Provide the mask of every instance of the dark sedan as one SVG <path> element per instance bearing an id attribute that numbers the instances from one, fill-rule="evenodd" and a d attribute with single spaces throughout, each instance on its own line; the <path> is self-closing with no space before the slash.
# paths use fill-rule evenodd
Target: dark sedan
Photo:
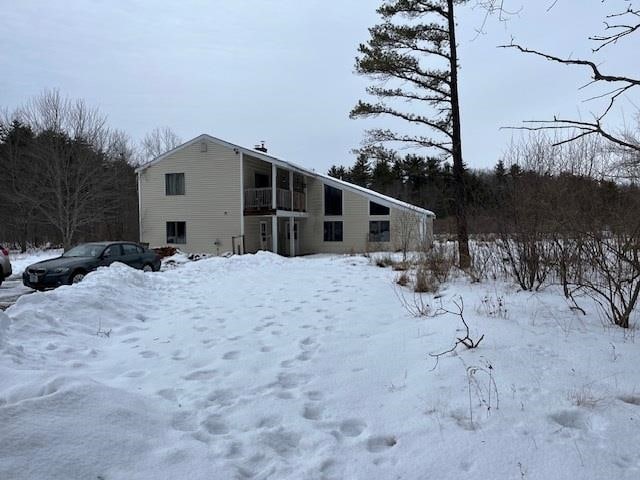
<path id="1" fill-rule="evenodd" d="M 159 271 L 161 262 L 159 255 L 152 251 L 132 242 L 96 242 L 79 245 L 69 250 L 59 257 L 39 262 L 28 266 L 23 273 L 23 282 L 25 286 L 39 290 L 77 283 L 83 279 L 85 275 L 101 266 L 107 266 L 114 262 L 120 262 L 145 271 Z"/>

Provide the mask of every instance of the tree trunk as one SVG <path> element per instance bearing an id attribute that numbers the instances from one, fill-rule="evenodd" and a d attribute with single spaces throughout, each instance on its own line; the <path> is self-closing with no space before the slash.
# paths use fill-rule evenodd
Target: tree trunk
<path id="1" fill-rule="evenodd" d="M 454 0 L 448 0 L 448 21 L 450 41 L 450 60 L 451 82 L 450 88 L 451 94 L 453 168 L 453 175 L 455 184 L 456 200 L 456 213 L 459 266 L 462 270 L 469 268 L 471 260 L 469 250 L 468 234 L 466 214 L 466 194 L 464 174 L 464 167 L 462 153 L 461 128 L 458 89 L 458 75 L 457 50 L 455 32 Z"/>

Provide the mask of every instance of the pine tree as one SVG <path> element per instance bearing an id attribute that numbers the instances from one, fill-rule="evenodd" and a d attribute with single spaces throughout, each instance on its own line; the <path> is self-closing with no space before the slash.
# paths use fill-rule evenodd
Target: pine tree
<path id="1" fill-rule="evenodd" d="M 371 182 L 371 169 L 369 163 L 369 159 L 365 153 L 360 153 L 357 157 L 356 161 L 349 171 L 349 181 L 355 184 L 368 188 Z"/>
<path id="2" fill-rule="evenodd" d="M 360 56 L 356 60 L 357 73 L 375 78 L 380 84 L 367 87 L 367 92 L 379 100 L 375 103 L 360 100 L 350 114 L 351 118 L 385 116 L 403 120 L 430 133 L 422 131 L 418 134 L 405 134 L 386 129 L 368 130 L 367 142 L 373 144 L 396 142 L 411 146 L 428 148 L 438 151 L 444 158 L 452 158 L 455 187 L 455 200 L 460 266 L 465 269 L 470 265 L 465 200 L 464 168 L 462 152 L 458 89 L 458 65 L 455 32 L 454 4 L 466 3 L 466 0 L 386 0 L 377 10 L 383 21 L 369 29 L 371 38 L 359 47 Z"/>
<path id="3" fill-rule="evenodd" d="M 347 171 L 344 166 L 340 166 L 334 165 L 329 169 L 328 174 L 329 176 L 343 180 L 346 180 L 348 176 Z"/>

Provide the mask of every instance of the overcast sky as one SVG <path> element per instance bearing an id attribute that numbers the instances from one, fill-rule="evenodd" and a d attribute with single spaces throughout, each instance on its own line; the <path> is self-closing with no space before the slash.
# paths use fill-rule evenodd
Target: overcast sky
<path id="1" fill-rule="evenodd" d="M 359 145 L 366 127 L 384 125 L 384 121 L 350 120 L 347 115 L 370 81 L 353 73 L 357 45 L 368 40 L 367 28 L 376 23 L 376 0 L 327 1 L 323 0 L 191 0 L 174 1 L 108 0 L 0 0 L 0 107 L 13 109 L 45 88 L 57 88 L 66 96 L 84 99 L 107 115 L 111 126 L 125 130 L 136 140 L 157 126 L 169 126 L 185 140 L 204 132 L 249 147 L 264 139 L 271 154 L 323 172 L 333 164 L 351 164 L 354 158 L 350 151 Z M 587 72 L 495 47 L 513 38 L 521 43 L 560 55 L 587 56 L 590 52 L 589 34 L 601 33 L 603 16 L 628 3 L 621 0 L 559 0 L 549 13 L 545 11 L 553 0 L 506 0 L 512 10 L 523 9 L 506 24 L 490 21 L 483 36 L 474 32 L 482 24 L 482 13 L 467 7 L 458 9 L 464 158 L 469 166 L 479 168 L 494 166 L 513 133 L 499 127 L 518 125 L 525 119 L 547 119 L 555 115 L 588 116 L 599 104 L 581 102 L 602 90 L 577 91 L 588 79 Z M 637 75 L 640 47 L 637 36 L 606 50 L 599 58 L 603 69 Z M 627 102 L 624 111 L 615 111 L 611 118 L 619 125 L 633 118 L 634 106 Z"/>

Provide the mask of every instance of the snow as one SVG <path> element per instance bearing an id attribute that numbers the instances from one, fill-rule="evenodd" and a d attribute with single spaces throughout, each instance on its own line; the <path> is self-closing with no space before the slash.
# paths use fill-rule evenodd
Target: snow
<path id="1" fill-rule="evenodd" d="M 0 317 L 0 479 L 142 479 L 181 478 L 366 479 L 480 478 L 495 479 L 602 478 L 639 479 L 640 355 L 634 331 L 603 326 L 595 308 L 587 308 L 587 317 L 572 311 L 555 288 L 531 295 L 500 281 L 473 284 L 459 275 L 440 292 L 441 298 L 425 295 L 428 304 L 455 309 L 453 301 L 463 296 L 465 317 L 474 339 L 486 335 L 476 350 L 460 347 L 437 362 L 428 354 L 450 349 L 462 326 L 456 315 L 414 318 L 403 309 L 392 280 L 398 272 L 376 266 L 362 256 L 316 256 L 287 259 L 268 253 L 178 263 L 160 273 L 146 273 L 118 264 L 90 273 L 82 283 L 22 297 Z M 404 289 L 404 298 L 411 301 L 414 294 Z"/>

